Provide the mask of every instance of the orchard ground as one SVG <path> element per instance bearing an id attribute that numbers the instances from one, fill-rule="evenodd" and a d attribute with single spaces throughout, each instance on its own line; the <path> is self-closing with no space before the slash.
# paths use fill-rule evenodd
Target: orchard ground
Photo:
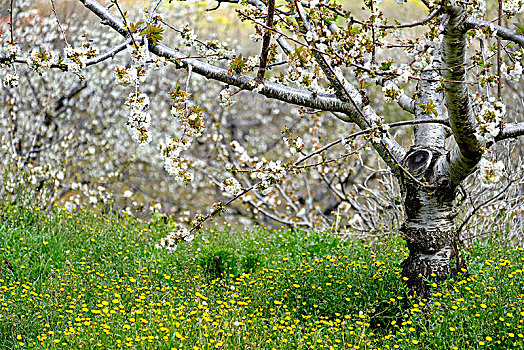
<path id="1" fill-rule="evenodd" d="M 155 349 L 496 349 L 524 349 L 524 250 L 503 242 L 502 233 L 491 241 L 479 242 L 465 253 L 469 264 L 469 278 L 456 282 L 449 281 L 434 289 L 432 300 L 416 300 L 408 297 L 400 273 L 399 262 L 405 258 L 407 251 L 401 239 L 391 237 L 368 244 L 341 239 L 325 233 L 255 228 L 242 232 L 209 230 L 197 236 L 191 244 L 182 243 L 175 252 L 156 249 L 155 245 L 172 227 L 158 217 L 147 223 L 108 214 L 100 216 L 84 208 L 72 213 L 58 208 L 49 213 L 30 207 L 14 207 L 3 204 L 1 209 L 0 240 L 0 348 L 75 349 L 114 348 Z"/>

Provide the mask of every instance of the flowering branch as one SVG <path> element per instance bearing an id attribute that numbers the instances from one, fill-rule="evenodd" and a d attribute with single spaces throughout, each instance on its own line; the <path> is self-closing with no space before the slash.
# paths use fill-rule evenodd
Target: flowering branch
<path id="1" fill-rule="evenodd" d="M 302 106 L 307 107 L 350 114 L 356 113 L 352 104 L 342 100 L 334 95 L 310 92 L 310 91 L 287 87 L 280 84 L 267 82 L 256 90 L 259 93 L 267 97 Z M 178 60 L 178 67 L 185 68 L 189 65 L 193 65 L 193 72 L 214 80 L 246 90 L 253 90 L 258 87 L 255 80 L 247 76 L 240 74 L 231 74 L 226 70 L 194 59 L 188 58 L 178 51 L 161 44 L 153 45 L 150 42 L 150 52 L 158 56 Z M 79 0 L 82 4 L 115 30 L 124 37 L 128 38 L 128 32 L 126 29 L 111 12 L 94 0 Z"/>
<path id="2" fill-rule="evenodd" d="M 500 25 L 495 24 L 491 22 L 472 17 L 468 17 L 464 22 L 466 29 L 473 29 L 479 27 L 492 27 L 496 32 L 497 37 L 514 42 L 518 44 L 522 47 L 524 47 L 524 36 L 517 33 L 511 30 Z"/>

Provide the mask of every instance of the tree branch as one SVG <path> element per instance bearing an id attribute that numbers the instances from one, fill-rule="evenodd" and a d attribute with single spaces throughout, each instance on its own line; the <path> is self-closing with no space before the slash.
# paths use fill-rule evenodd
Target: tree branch
<path id="1" fill-rule="evenodd" d="M 493 27 L 496 31 L 497 37 L 514 42 L 518 44 L 522 47 L 524 47 L 524 36 L 517 33 L 509 29 L 491 22 L 472 17 L 468 17 L 465 21 L 464 24 L 467 29 L 473 29 L 477 27 Z"/>
<path id="2" fill-rule="evenodd" d="M 496 142 L 501 141 L 506 139 L 515 138 L 522 136 L 524 136 L 524 124 L 522 121 L 521 123 L 510 125 L 505 125 L 504 128 L 501 133 L 499 133 L 495 139 Z"/>
<path id="3" fill-rule="evenodd" d="M 458 185 L 461 181 L 475 170 L 476 165 L 480 160 L 482 153 L 481 145 L 475 135 L 477 122 L 473 114 L 466 84 L 451 82 L 449 81 L 465 81 L 466 73 L 465 65 L 466 59 L 466 28 L 463 24 L 468 13 L 462 8 L 448 8 L 443 20 L 444 34 L 441 50 L 442 58 L 442 66 L 441 73 L 443 78 L 447 80 L 443 83 L 446 96 L 446 101 L 451 127 L 457 146 L 451 152 L 449 163 L 444 165 L 445 171 L 449 174 L 452 185 Z"/>
<path id="4" fill-rule="evenodd" d="M 414 115 L 416 108 L 415 100 L 407 95 L 403 91 L 395 102 L 404 110 L 409 113 Z M 379 85 L 383 87 L 386 86 L 390 86 L 396 90 L 401 90 L 393 81 L 385 79 L 379 76 L 376 81 L 378 86 Z"/>
<path id="5" fill-rule="evenodd" d="M 382 123 L 382 119 L 376 115 L 376 113 L 371 106 L 363 104 L 363 100 L 360 92 L 347 81 L 340 70 L 332 67 L 329 58 L 327 58 L 320 52 L 316 50 L 311 51 L 317 62 L 326 75 L 327 78 L 338 93 L 341 99 L 349 100 L 354 107 L 353 113 L 348 117 L 362 129 L 378 126 Z M 387 131 L 379 142 L 375 142 L 372 144 L 381 157 L 388 165 L 394 174 L 399 178 L 402 173 L 402 167 L 398 161 L 405 155 L 406 151 Z M 297 9 L 299 23 L 305 30 L 310 31 L 316 34 L 316 30 L 308 20 L 306 13 L 301 3 L 297 0 L 295 0 L 295 5 Z M 315 48 L 315 44 L 307 43 Z"/>
<path id="6" fill-rule="evenodd" d="M 425 70 L 421 72 L 421 80 L 418 80 L 416 98 L 414 105 L 415 109 L 415 120 L 425 120 L 442 117 L 443 113 L 442 107 L 443 99 L 443 94 L 438 90 L 441 86 L 439 79 L 439 73 L 434 70 Z M 446 130 L 444 125 L 423 124 L 415 126 L 415 144 L 418 146 L 427 146 L 434 147 L 445 150 Z M 440 67 L 441 63 L 440 49 L 436 48 L 433 53 L 433 62 L 436 67 Z"/>
<path id="7" fill-rule="evenodd" d="M 348 114 L 355 114 L 356 112 L 353 105 L 340 99 L 334 95 L 315 93 L 308 91 L 287 87 L 279 84 L 266 82 L 263 86 L 260 86 L 259 93 L 267 97 L 302 106 L 330 111 L 340 112 Z M 214 80 L 246 90 L 253 90 L 257 85 L 254 79 L 244 75 L 232 75 L 226 70 L 191 58 L 187 58 L 180 52 L 161 44 L 150 45 L 150 52 L 158 56 L 164 57 L 168 59 L 176 60 L 180 67 L 185 68 L 189 65 L 193 65 L 193 72 Z M 129 34 L 127 30 L 113 14 L 95 0 L 79 0 L 82 4 L 101 19 L 105 23 L 109 25 L 116 31 L 124 37 L 128 38 Z"/>

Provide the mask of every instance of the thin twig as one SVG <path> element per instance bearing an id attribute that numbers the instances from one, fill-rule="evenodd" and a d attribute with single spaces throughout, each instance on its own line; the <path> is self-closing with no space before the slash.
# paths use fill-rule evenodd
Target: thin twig
<path id="1" fill-rule="evenodd" d="M 515 181 L 514 179 L 510 179 L 507 185 L 496 195 L 486 200 L 480 204 L 474 207 L 472 211 L 464 220 L 460 226 L 457 231 L 457 235 L 458 233 L 459 235 L 463 228 L 479 209 L 484 206 L 495 200 L 505 193 L 508 189 Z"/>
<path id="2" fill-rule="evenodd" d="M 434 18 L 439 12 L 441 8 L 440 6 L 434 10 L 425 18 L 419 21 L 415 22 L 402 24 L 392 25 L 381 25 L 377 26 L 378 28 L 383 29 L 409 28 L 424 25 L 426 24 Z M 366 25 L 367 23 L 362 21 L 356 20 L 353 18 L 351 18 L 351 21 L 358 24 L 362 25 Z M 330 9 L 332 8 L 327 7 Z"/>
<path id="3" fill-rule="evenodd" d="M 262 49 L 260 57 L 260 67 L 259 67 L 256 80 L 261 83 L 264 79 L 269 51 L 272 31 L 270 29 L 266 29 L 263 38 Z M 275 4 L 275 0 L 268 0 L 267 15 L 266 25 L 268 28 L 272 28 L 274 19 Z"/>
<path id="4" fill-rule="evenodd" d="M 57 12 L 55 6 L 55 1 L 53 0 L 51 0 L 52 10 L 54 14 L 59 28 L 64 38 L 64 41 L 67 47 L 69 45 L 67 41 L 67 38 L 64 30 L 61 25 Z"/>
<path id="5" fill-rule="evenodd" d="M 13 6 L 14 0 L 11 0 L 10 3 L 10 8 L 9 12 L 10 16 L 10 24 L 9 22 L 10 28 L 11 44 L 14 45 L 14 33 L 13 16 Z"/>
<path id="6" fill-rule="evenodd" d="M 113 4 L 115 4 L 119 12 L 123 19 L 124 24 L 127 31 L 131 37 L 134 46 L 137 51 L 139 47 L 136 42 L 130 29 L 125 16 L 120 7 L 117 0 L 112 0 Z"/>

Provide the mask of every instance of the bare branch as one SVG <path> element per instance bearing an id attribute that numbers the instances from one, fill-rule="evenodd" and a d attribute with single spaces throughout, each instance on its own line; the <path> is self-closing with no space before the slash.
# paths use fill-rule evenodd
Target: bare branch
<path id="1" fill-rule="evenodd" d="M 470 213 L 464 220 L 461 224 L 457 231 L 458 234 L 460 234 L 463 228 L 479 209 L 495 200 L 505 193 L 509 188 L 515 181 L 516 180 L 510 179 L 507 184 L 499 193 L 492 197 L 486 200 L 478 205 L 473 207 L 473 209 Z"/>
<path id="2" fill-rule="evenodd" d="M 415 100 L 407 95 L 403 92 L 402 92 L 398 98 L 397 97 L 396 103 L 403 109 L 407 112 L 411 114 L 415 114 Z M 385 79 L 381 77 L 378 77 L 376 81 L 378 85 L 383 86 L 390 86 L 397 91 L 401 89 L 393 82 L 393 81 Z"/>
<path id="3" fill-rule="evenodd" d="M 422 120 L 413 120 L 396 122 L 375 127 L 364 129 L 334 141 L 319 149 L 305 156 L 294 163 L 295 167 L 315 155 L 319 154 L 334 146 L 343 142 L 344 141 L 358 136 L 367 134 L 380 129 L 384 127 L 396 127 L 408 125 L 425 124 L 438 124 L 449 125 L 449 121 L 442 119 L 426 119 Z"/>
<path id="4" fill-rule="evenodd" d="M 409 28 L 424 25 L 431 21 L 434 18 L 438 15 L 442 7 L 438 6 L 440 7 L 435 8 L 427 17 L 421 20 L 416 22 L 403 24 L 393 25 L 380 25 L 379 28 L 386 29 L 407 28 Z"/>
<path id="5" fill-rule="evenodd" d="M 11 0 L 10 2 L 9 17 L 10 35 L 11 40 L 11 44 L 15 45 L 14 44 L 14 33 L 13 14 L 13 4 L 14 0 Z"/>
<path id="6" fill-rule="evenodd" d="M 87 60 L 86 62 L 86 66 L 89 66 L 97 64 L 107 59 L 115 57 L 118 53 L 124 50 L 131 42 L 131 38 L 127 38 L 120 44 L 107 50 L 103 53 L 93 58 Z"/>

